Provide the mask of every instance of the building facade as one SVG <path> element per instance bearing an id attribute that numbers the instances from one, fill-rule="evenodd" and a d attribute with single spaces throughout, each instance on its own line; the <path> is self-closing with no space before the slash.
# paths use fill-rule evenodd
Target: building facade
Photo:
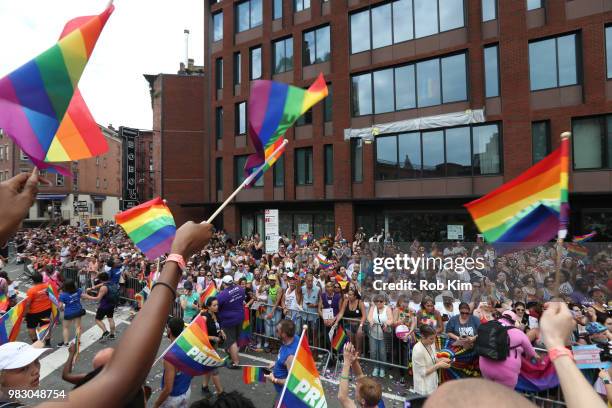
<path id="1" fill-rule="evenodd" d="M 612 239 L 612 25 L 612 2 L 608 0 L 393 0 L 254 0 L 240 1 L 220 0 L 205 4 L 205 65 L 211 68 L 204 85 L 203 118 L 210 132 L 180 148 L 204 152 L 197 168 L 204 181 L 191 180 L 189 204 L 209 214 L 242 182 L 244 162 L 253 149 L 247 137 L 248 123 L 247 101 L 252 80 L 271 79 L 307 88 L 319 73 L 324 73 L 331 95 L 314 107 L 285 135 L 290 142 L 282 159 L 264 176 L 261 184 L 239 194 L 235 202 L 224 211 L 221 225 L 234 235 L 263 232 L 263 213 L 266 208 L 279 208 L 281 233 L 330 233 L 340 226 L 347 236 L 362 225 L 368 234 L 385 229 L 397 241 L 455 239 L 458 229 L 466 240 L 474 240 L 477 231 L 463 205 L 514 178 L 558 146 L 562 131 L 573 131 L 570 180 L 571 232 L 578 234 L 598 230 L 600 239 Z M 170 171 L 182 171 L 183 163 Z"/>

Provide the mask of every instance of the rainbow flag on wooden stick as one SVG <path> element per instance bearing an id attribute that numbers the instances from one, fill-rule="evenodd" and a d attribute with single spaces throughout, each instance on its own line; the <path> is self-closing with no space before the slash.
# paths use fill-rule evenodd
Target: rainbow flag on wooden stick
<path id="1" fill-rule="evenodd" d="M 112 4 L 99 15 L 75 18 L 67 24 L 59 40 L 55 45 L 0 80 L 0 125 L 25 153 L 35 165 L 42 169 L 50 168 L 68 176 L 70 171 L 62 167 L 48 164 L 54 162 L 64 162 L 88 158 L 105 153 L 108 149 L 105 139 L 86 106 L 77 88 L 78 83 L 103 29 L 114 8 Z"/>
<path id="2" fill-rule="evenodd" d="M 531 246 L 547 242 L 558 234 L 562 238 L 566 237 L 569 208 L 568 199 L 568 170 L 569 138 L 562 138 L 560 147 L 516 178 L 494 190 L 483 197 L 465 205 L 478 228 L 489 243 L 513 245 L 527 244 Z"/>
<path id="3" fill-rule="evenodd" d="M 263 173 L 273 165 L 284 152 L 284 148 L 276 151 L 283 143 L 285 133 L 297 120 L 313 106 L 328 95 L 328 89 L 324 78 L 321 73 L 313 84 L 306 90 L 278 82 L 267 80 L 259 80 L 254 82 L 251 87 L 250 97 L 248 103 L 249 127 L 249 135 L 256 152 L 248 157 L 245 167 L 245 176 L 247 177 L 253 173 L 272 156 L 274 156 L 272 160 L 267 163 L 262 171 L 251 181 L 247 187 L 252 186 Z"/>
<path id="4" fill-rule="evenodd" d="M 583 243 L 589 241 L 596 236 L 596 232 L 594 231 L 592 232 L 584 235 L 574 236 L 573 241 L 573 242 L 578 243 Z"/>
<path id="5" fill-rule="evenodd" d="M 254 383 L 265 383 L 266 381 L 264 375 L 264 367 L 246 366 L 243 369 L 243 383 L 248 385 Z"/>
<path id="6" fill-rule="evenodd" d="M 94 233 L 90 234 L 87 237 L 88 240 L 93 243 L 98 244 L 101 242 L 100 236 L 98 234 Z"/>
<path id="7" fill-rule="evenodd" d="M 173 216 L 169 209 L 160 197 L 154 199 L 115 215 L 115 220 L 124 230 L 137 247 L 151 260 L 170 252 L 171 246 L 176 232 L 176 228 Z"/>
<path id="8" fill-rule="evenodd" d="M 348 338 L 345 331 L 341 325 L 338 325 L 334 334 L 334 331 L 330 331 L 329 335 L 330 337 L 331 345 L 333 349 L 339 352 L 344 345 Z"/>
<path id="9" fill-rule="evenodd" d="M 51 335 L 52 331 L 55 326 L 59 321 L 59 313 L 60 307 L 59 302 L 55 294 L 52 286 L 48 284 L 47 294 L 51 302 L 51 313 L 50 318 L 43 320 L 47 322 L 46 323 L 36 328 L 36 332 L 38 340 L 43 341 Z"/>
<path id="10" fill-rule="evenodd" d="M 214 297 L 218 295 L 218 290 L 216 289 L 216 285 L 214 281 L 211 281 L 205 289 L 200 295 L 200 302 L 202 305 L 206 305 L 206 302 L 209 298 Z"/>
<path id="11" fill-rule="evenodd" d="M 0 317 L 0 345 L 10 342 L 15 341 L 19 333 L 22 321 L 25 314 L 25 299 L 23 299 L 9 310 L 9 311 Z"/>

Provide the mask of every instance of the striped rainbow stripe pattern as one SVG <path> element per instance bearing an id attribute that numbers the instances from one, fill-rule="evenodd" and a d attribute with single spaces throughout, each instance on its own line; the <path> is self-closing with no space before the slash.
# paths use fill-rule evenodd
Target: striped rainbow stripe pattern
<path id="1" fill-rule="evenodd" d="M 582 243 L 590 241 L 591 239 L 595 237 L 596 233 L 594 230 L 593 232 L 592 232 L 588 234 L 578 236 L 574 236 L 573 241 L 573 242 L 578 243 Z"/>
<path id="2" fill-rule="evenodd" d="M 206 325 L 206 319 L 203 315 L 198 315 L 189 326 L 185 328 L 172 346 L 168 349 L 163 358 L 172 364 L 179 370 L 191 376 L 197 376 L 205 374 L 215 368 L 224 365 L 223 361 L 211 345 L 208 336 Z"/>
<path id="3" fill-rule="evenodd" d="M 249 135 L 256 152 L 249 157 L 245 165 L 245 173 L 247 177 L 265 163 L 269 158 L 274 157 L 265 166 L 263 170 L 252 180 L 249 186 L 253 185 L 262 174 L 271 167 L 284 151 L 283 148 L 273 156 L 276 149 L 280 147 L 283 142 L 285 133 L 295 122 L 301 116 L 313 106 L 328 95 L 328 89 L 324 78 L 321 73 L 313 84 L 306 90 L 278 82 L 267 80 L 258 80 L 253 83 L 248 104 L 249 126 Z"/>
<path id="4" fill-rule="evenodd" d="M 98 244 L 102 241 L 101 240 L 98 234 L 94 233 L 92 233 L 88 235 L 87 239 L 91 242 L 97 244 Z"/>
<path id="5" fill-rule="evenodd" d="M 243 369 L 243 383 L 248 385 L 255 383 L 265 383 L 266 381 L 264 375 L 265 374 L 263 368 L 265 367 L 245 366 Z"/>
<path id="6" fill-rule="evenodd" d="M 200 295 L 200 304 L 205 305 L 206 305 L 206 301 L 211 297 L 217 296 L 218 292 L 214 281 L 212 281 Z"/>
<path id="7" fill-rule="evenodd" d="M 339 325 L 331 342 L 332 347 L 337 351 L 340 351 L 344 344 L 348 339 L 345 331 L 341 325 Z"/>
<path id="8" fill-rule="evenodd" d="M 2 293 L 1 295 L 0 293 L 0 313 L 3 313 L 7 311 L 9 307 L 10 301 L 9 303 L 9 299 L 6 293 Z"/>
<path id="9" fill-rule="evenodd" d="M 59 302 L 51 285 L 48 285 L 47 294 L 51 302 L 51 315 L 45 324 L 40 326 L 36 328 L 36 332 L 38 340 L 42 341 L 46 339 L 50 334 L 55 326 L 59 321 L 59 313 L 60 307 Z"/>
<path id="10" fill-rule="evenodd" d="M 22 321 L 25 314 L 25 299 L 14 306 L 6 313 L 0 317 L 0 345 L 10 342 L 15 341 L 19 333 Z"/>
<path id="11" fill-rule="evenodd" d="M 137 247 L 151 260 L 155 259 L 164 254 L 170 252 L 171 247 L 176 231 L 175 223 L 172 214 L 161 198 L 159 197 L 115 215 L 115 220 L 124 230 Z"/>
<path id="12" fill-rule="evenodd" d="M 65 174 L 71 174 L 65 169 L 58 166 L 51 166 L 45 163 L 78 160 L 107 152 L 106 142 L 78 92 L 77 85 L 105 24 L 115 8 L 111 5 L 99 15 L 76 18 L 67 24 L 61 38 L 55 45 L 0 80 L 0 128 L 4 129 L 30 158 L 34 164 L 42 168 L 51 168 Z M 69 108 L 76 94 L 74 104 Z"/>
<path id="13" fill-rule="evenodd" d="M 245 306 L 244 309 L 244 317 L 243 322 L 241 326 L 241 330 L 237 342 L 238 347 L 246 347 L 250 342 L 251 336 L 250 313 L 250 309 Z"/>
<path id="14" fill-rule="evenodd" d="M 560 147 L 516 178 L 484 196 L 465 205 L 478 228 L 489 243 L 542 243 L 548 241 L 558 234 L 566 232 L 569 212 L 568 195 L 568 170 L 569 138 L 562 138 Z"/>
<path id="15" fill-rule="evenodd" d="M 318 261 L 321 268 L 326 270 L 332 268 L 333 266 L 333 262 L 329 261 L 325 256 L 319 253 L 317 256 Z"/>

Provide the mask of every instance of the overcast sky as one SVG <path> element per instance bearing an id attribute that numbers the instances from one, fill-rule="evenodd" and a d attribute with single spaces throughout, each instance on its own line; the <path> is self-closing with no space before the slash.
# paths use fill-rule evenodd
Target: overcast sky
<path id="1" fill-rule="evenodd" d="M 203 0 L 115 0 L 115 10 L 102 33 L 79 84 L 83 96 L 97 122 L 103 125 L 124 126 L 146 129 L 152 128 L 152 115 L 148 85 L 142 74 L 176 73 L 185 53 L 183 29 L 187 28 L 191 31 L 189 55 L 200 66 L 203 62 Z M 108 0 L 0 0 L 0 78 L 6 75 L 54 44 L 57 40 L 66 22 L 74 17 L 98 14 L 108 5 Z"/>

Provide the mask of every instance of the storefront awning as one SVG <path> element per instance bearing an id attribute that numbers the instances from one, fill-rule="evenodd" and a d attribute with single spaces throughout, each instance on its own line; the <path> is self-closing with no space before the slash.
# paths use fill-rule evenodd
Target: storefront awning
<path id="1" fill-rule="evenodd" d="M 62 194 L 42 193 L 38 193 L 36 199 L 39 200 L 43 200 L 60 201 L 64 200 L 67 196 L 67 194 Z"/>
<path id="2" fill-rule="evenodd" d="M 104 195 L 91 195 L 91 199 L 94 201 L 102 201 L 106 200 L 106 196 Z"/>

